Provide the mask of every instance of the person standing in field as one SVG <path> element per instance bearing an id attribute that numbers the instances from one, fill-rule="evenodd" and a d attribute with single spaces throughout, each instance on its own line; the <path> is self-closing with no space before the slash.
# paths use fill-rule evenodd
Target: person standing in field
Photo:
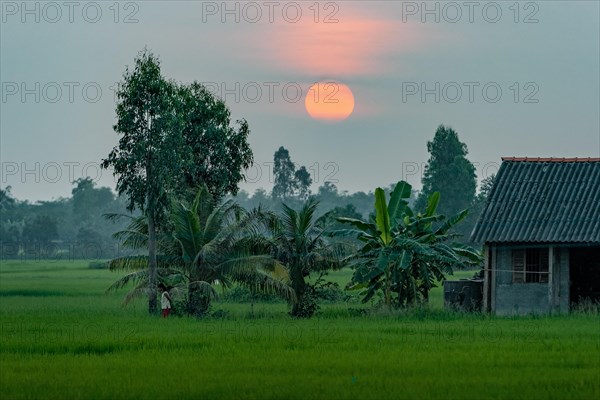
<path id="1" fill-rule="evenodd" d="M 166 319 L 169 315 L 171 310 L 171 305 L 172 299 L 167 290 L 164 284 L 160 283 L 158 287 L 161 293 L 161 299 L 162 317 Z"/>

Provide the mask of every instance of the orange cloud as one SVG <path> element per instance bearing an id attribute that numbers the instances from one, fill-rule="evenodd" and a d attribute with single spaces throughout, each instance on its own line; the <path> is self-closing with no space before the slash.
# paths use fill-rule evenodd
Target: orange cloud
<path id="1" fill-rule="evenodd" d="M 375 16 L 362 16 L 355 13 L 347 13 L 339 18 L 339 23 L 316 23 L 310 18 L 303 19 L 296 23 L 287 23 L 283 21 L 264 25 L 259 38 L 252 37 L 252 58 L 269 66 L 275 66 L 289 72 L 318 77 L 346 77 L 385 72 L 389 70 L 387 59 L 391 56 L 416 48 L 423 39 L 415 25 Z"/>

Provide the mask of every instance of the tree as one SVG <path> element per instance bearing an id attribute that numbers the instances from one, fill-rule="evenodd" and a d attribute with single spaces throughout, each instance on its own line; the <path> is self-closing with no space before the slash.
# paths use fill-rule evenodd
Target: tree
<path id="1" fill-rule="evenodd" d="M 465 222 L 468 228 L 467 234 L 469 235 L 469 241 L 470 239 L 470 234 L 475 226 L 487 202 L 488 197 L 491 192 L 494 183 L 495 175 L 491 175 L 491 176 L 484 178 L 481 183 L 479 192 L 475 198 L 473 205 L 469 214 Z M 482 244 L 480 243 L 472 243 L 475 244 Z"/>
<path id="2" fill-rule="evenodd" d="M 0 211 L 5 212 L 9 210 L 14 206 L 15 202 L 15 200 L 11 193 L 12 187 L 7 185 L 5 189 L 0 189 Z"/>
<path id="3" fill-rule="evenodd" d="M 237 193 L 239 181 L 243 179 L 242 169 L 249 167 L 252 162 L 252 153 L 248 143 L 249 128 L 245 120 L 238 121 L 240 126 L 237 130 L 230 126 L 230 113 L 224 102 L 215 98 L 204 86 L 196 82 L 189 85 L 178 85 L 162 77 L 159 60 L 146 49 L 137 56 L 133 70 L 126 69 L 124 80 L 117 92 L 117 123 L 114 128 L 117 133 L 122 134 L 118 147 L 114 148 L 102 164 L 103 168 L 113 167 L 118 178 L 117 187 L 119 194 L 127 194 L 129 211 L 139 208 L 147 218 L 148 227 L 149 283 L 149 310 L 154 313 L 157 309 L 156 286 L 157 279 L 156 268 L 157 235 L 168 221 L 166 214 L 170 199 L 182 196 L 191 188 L 205 185 L 216 200 L 228 193 Z"/>
<path id="4" fill-rule="evenodd" d="M 104 168 L 113 167 L 118 179 L 116 186 L 119 194 L 125 194 L 128 198 L 127 208 L 131 211 L 138 208 L 146 215 L 148 225 L 149 313 L 158 312 L 157 301 L 157 274 L 156 245 L 157 225 L 164 216 L 164 211 L 168 205 L 168 194 L 180 185 L 179 176 L 183 166 L 179 150 L 183 148 L 183 136 L 177 126 L 175 91 L 174 85 L 166 81 L 161 72 L 159 60 L 149 51 L 145 50 L 136 56 L 134 69 L 127 68 L 122 82 L 117 92 L 117 122 L 114 126 L 115 132 L 122 135 L 118 144 L 102 162 Z"/>
<path id="5" fill-rule="evenodd" d="M 320 228 L 329 230 L 333 231 L 345 228 L 344 224 L 337 219 L 343 217 L 347 218 L 358 219 L 362 218 L 362 215 L 358 212 L 353 204 L 347 204 L 345 207 L 337 206 L 332 209 L 323 215 L 318 219 L 316 223 Z"/>
<path id="6" fill-rule="evenodd" d="M 274 178 L 274 184 L 272 194 L 273 198 L 286 199 L 292 197 L 296 189 L 295 170 L 295 166 L 290 157 L 288 150 L 281 146 L 274 154 L 274 166 L 273 170 Z"/>
<path id="7" fill-rule="evenodd" d="M 274 293 L 289 301 L 295 301 L 295 294 L 289 284 L 288 276 L 280 265 L 276 264 L 269 254 L 251 254 L 252 235 L 255 230 L 255 224 L 260 224 L 262 220 L 260 212 L 247 212 L 231 200 L 219 203 L 214 200 L 205 184 L 197 192 L 191 201 L 174 201 L 171 206 L 171 223 L 172 231 L 161 236 L 159 242 L 160 255 L 158 272 L 159 280 L 167 286 L 186 293 L 186 307 L 189 314 L 196 316 L 203 316 L 208 312 L 211 301 L 216 295 L 216 284 L 225 289 L 236 283 L 262 293 Z M 148 282 L 147 257 L 136 255 L 112 260 L 108 266 L 113 270 L 134 270 L 110 286 L 109 290 L 118 289 L 133 281 L 137 285 L 124 298 L 128 302 L 144 293 Z M 144 216 L 131 219 L 130 228 L 116 234 L 126 247 L 140 248 L 146 245 L 148 226 Z"/>
<path id="8" fill-rule="evenodd" d="M 457 133 L 451 128 L 440 125 L 437 130 L 433 139 L 426 144 L 430 157 L 426 166 L 422 180 L 423 188 L 416 202 L 416 209 L 422 211 L 426 208 L 428 198 L 435 192 L 439 192 L 444 201 L 440 206 L 439 213 L 446 215 L 453 215 L 463 210 L 471 207 L 475 196 L 476 186 L 475 166 L 465 157 L 468 153 L 467 146 L 459 140 Z"/>
<path id="9" fill-rule="evenodd" d="M 58 222 L 56 218 L 50 215 L 44 215 L 36 215 L 34 218 L 26 222 L 23 228 L 22 236 L 24 241 L 30 244 L 36 243 L 37 244 L 46 245 L 58 238 Z"/>
<path id="10" fill-rule="evenodd" d="M 177 111 L 181 116 L 183 135 L 185 142 L 186 161 L 183 172 L 186 187 L 195 188 L 206 185 L 213 197 L 218 200 L 228 193 L 235 195 L 238 190 L 238 183 L 245 178 L 242 171 L 250 167 L 253 161 L 253 154 L 248 141 L 250 130 L 247 122 L 243 119 L 237 121 L 238 128 L 231 127 L 230 111 L 224 102 L 216 97 L 205 87 L 197 82 L 187 85 L 181 85 L 178 89 L 178 95 L 180 99 L 180 105 Z"/>
<path id="11" fill-rule="evenodd" d="M 452 274 L 453 269 L 480 262 L 480 255 L 468 247 L 447 242 L 453 237 L 448 231 L 466 217 L 466 210 L 448 219 L 436 213 L 440 197 L 437 191 L 429 197 L 425 214 L 415 214 L 409 206 L 407 201 L 411 194 L 411 186 L 402 180 L 395 187 L 388 202 L 383 188 L 375 189 L 375 219 L 370 221 L 350 218 L 338 218 L 339 221 L 353 226 L 354 228 L 336 232 L 337 235 L 353 235 L 365 244 L 346 260 L 355 270 L 349 287 L 355 289 L 365 289 L 363 302 L 367 302 L 381 290 L 386 308 L 411 305 L 420 300 L 427 301 L 429 292 L 437 281 L 444 281 L 446 274 Z"/>
<path id="12" fill-rule="evenodd" d="M 274 178 L 274 184 L 272 192 L 272 197 L 277 199 L 288 200 L 295 196 L 300 200 L 304 201 L 310 196 L 310 185 L 312 185 L 312 179 L 306 167 L 302 166 L 296 170 L 295 165 L 292 161 L 288 150 L 281 146 L 274 154 L 274 166 L 273 170 Z"/>
<path id="13" fill-rule="evenodd" d="M 114 195 L 110 189 L 106 187 L 99 188 L 95 188 L 95 184 L 89 176 L 85 178 L 80 178 L 72 183 L 77 186 L 72 191 L 73 213 L 79 218 L 86 220 L 90 218 L 94 211 L 102 208 L 106 205 L 111 203 L 114 199 Z"/>
<path id="14" fill-rule="evenodd" d="M 291 315 L 295 317 L 311 317 L 317 308 L 316 300 L 312 294 L 311 287 L 307 284 L 306 279 L 311 273 L 341 268 L 342 264 L 337 249 L 328 244 L 322 234 L 322 229 L 316 226 L 314 216 L 318 203 L 315 199 L 310 199 L 297 211 L 284 204 L 282 213 L 272 220 L 270 227 L 272 235 L 270 242 L 271 251 L 274 258 L 284 265 L 290 278 L 297 300 L 292 306 Z"/>
<path id="15" fill-rule="evenodd" d="M 310 187 L 312 184 L 312 179 L 310 175 L 305 166 L 302 166 L 295 172 L 294 177 L 297 184 L 298 197 L 303 200 L 307 200 L 310 195 Z"/>

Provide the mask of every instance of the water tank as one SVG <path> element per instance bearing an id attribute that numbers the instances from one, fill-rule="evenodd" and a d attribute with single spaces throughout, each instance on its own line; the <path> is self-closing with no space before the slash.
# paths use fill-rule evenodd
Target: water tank
<path id="1" fill-rule="evenodd" d="M 450 281 L 444 281 L 444 303 L 446 308 L 464 311 L 480 311 L 482 306 L 483 296 L 483 280 L 477 279 L 462 279 L 464 280 Z"/>

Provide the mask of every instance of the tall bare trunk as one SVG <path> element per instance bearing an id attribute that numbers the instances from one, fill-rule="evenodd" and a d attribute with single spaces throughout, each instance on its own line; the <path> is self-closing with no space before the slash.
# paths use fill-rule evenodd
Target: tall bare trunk
<path id="1" fill-rule="evenodd" d="M 148 210 L 148 247 L 149 263 L 148 267 L 149 279 L 149 298 L 148 305 L 150 314 L 154 314 L 158 312 L 157 295 L 157 258 L 156 251 L 157 247 L 156 238 L 155 213 L 153 205 Z"/>

